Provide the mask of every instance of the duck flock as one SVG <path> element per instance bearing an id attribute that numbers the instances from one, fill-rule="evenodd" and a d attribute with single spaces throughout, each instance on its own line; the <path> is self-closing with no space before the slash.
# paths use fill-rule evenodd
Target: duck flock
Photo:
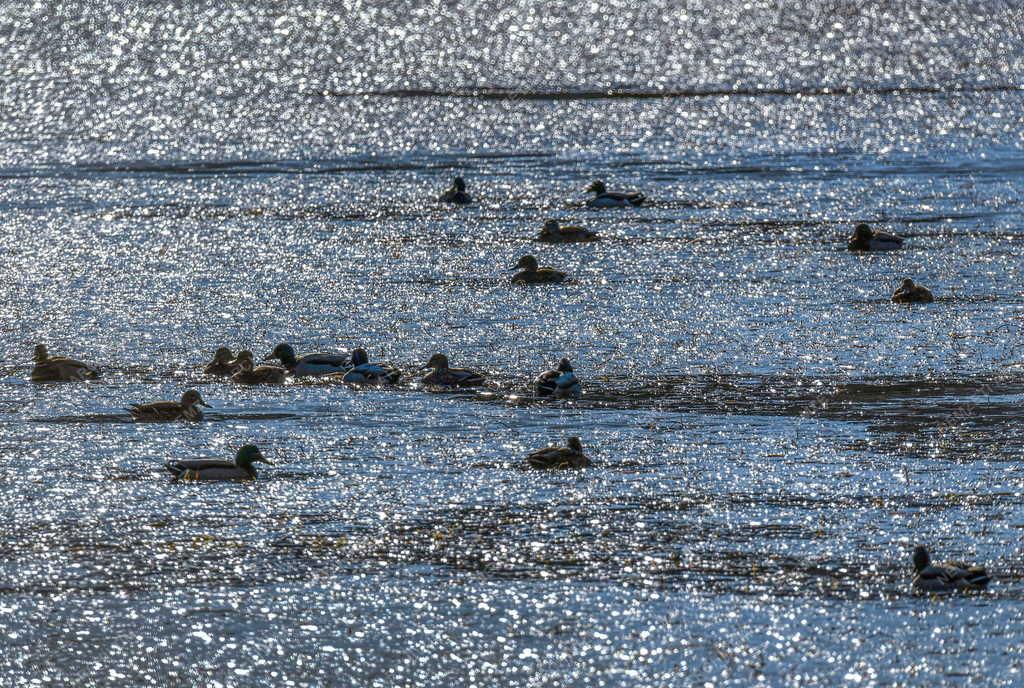
<path id="1" fill-rule="evenodd" d="M 253 352 L 245 349 L 236 353 L 224 346 L 217 349 L 202 373 L 242 384 L 282 384 L 291 379 L 312 378 L 359 386 L 396 385 L 406 374 L 388 362 L 371 362 L 364 348 L 356 348 L 349 353 L 297 353 L 290 343 L 279 343 L 257 364 Z M 960 563 L 935 564 L 925 546 L 919 544 L 912 553 L 914 572 L 912 588 L 925 592 L 971 591 L 985 589 L 990 579 L 984 568 Z M 210 459 L 170 460 L 164 466 L 176 481 L 255 480 L 255 463 L 272 464 L 255 445 L 247 444 L 238 450 L 233 460 Z M 179 399 L 133 404 L 127 410 L 136 422 L 202 421 L 202 408 L 210 406 L 196 389 L 187 389 Z M 32 382 L 74 382 L 100 379 L 101 371 L 93 365 L 65 356 L 51 356 L 45 344 L 35 346 Z M 430 371 L 418 381 L 424 388 L 437 390 L 479 387 L 486 383 L 486 375 L 473 369 L 451 367 L 447 355 L 436 352 L 421 369 Z M 580 469 L 592 465 L 579 437 L 570 437 L 565 446 L 546 447 L 525 456 L 525 466 L 534 469 Z M 563 357 L 555 367 L 536 376 L 532 388 L 537 397 L 556 399 L 579 399 L 584 392 L 569 359 Z M 561 284 L 572 280 L 568 274 L 551 267 L 541 266 L 534 255 L 523 255 L 514 267 L 518 272 L 510 279 L 513 285 Z M 851 251 L 885 251 L 901 249 L 905 239 L 860 223 L 856 225 L 846 247 Z M 641 192 L 610 192 L 603 181 L 595 181 L 586 190 L 592 195 L 585 204 L 593 208 L 636 208 L 647 201 Z M 597 233 L 578 226 L 562 226 L 557 220 L 546 220 L 535 240 L 547 243 L 591 242 L 601 240 Z M 935 298 L 930 290 L 905 277 L 890 298 L 895 303 L 932 303 Z M 458 176 L 439 198 L 439 202 L 465 206 L 473 202 L 464 179 Z"/>

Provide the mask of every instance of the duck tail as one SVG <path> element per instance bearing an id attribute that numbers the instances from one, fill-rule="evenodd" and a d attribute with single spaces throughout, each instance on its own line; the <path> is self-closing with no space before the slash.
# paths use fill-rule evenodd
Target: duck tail
<path id="1" fill-rule="evenodd" d="M 979 588 L 986 588 L 991 579 L 986 570 L 982 567 L 973 567 L 967 570 L 964 580 L 972 586 Z"/>

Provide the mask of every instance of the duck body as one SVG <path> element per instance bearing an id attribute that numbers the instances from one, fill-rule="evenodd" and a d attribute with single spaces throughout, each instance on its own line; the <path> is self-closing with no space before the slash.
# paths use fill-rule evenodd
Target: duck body
<path id="1" fill-rule="evenodd" d="M 536 379 L 534 385 L 536 395 L 540 397 L 552 397 L 560 399 L 579 398 L 582 393 L 581 383 L 575 374 L 568 360 L 563 358 L 560 362 L 558 368 L 544 372 Z"/>
<path id="2" fill-rule="evenodd" d="M 628 192 L 624 193 L 608 192 L 603 182 L 596 181 L 588 187 L 587 191 L 593 193 L 593 197 L 587 200 L 586 205 L 590 207 L 599 208 L 628 207 L 636 207 L 642 205 L 646 199 L 643 193 L 637 192 Z"/>
<path id="3" fill-rule="evenodd" d="M 352 351 L 351 360 L 352 367 L 346 372 L 340 375 L 340 380 L 348 384 L 363 385 L 396 384 L 401 376 L 401 371 L 388 363 L 371 363 L 365 350 L 361 348 L 357 348 Z"/>
<path id="4" fill-rule="evenodd" d="M 204 418 L 199 406 L 210 407 L 201 397 L 197 390 L 188 390 L 182 396 L 181 401 L 160 401 L 143 404 L 134 404 L 128 410 L 136 421 L 173 421 L 178 420 L 197 421 Z"/>
<path id="5" fill-rule="evenodd" d="M 46 346 L 40 344 L 35 347 L 34 364 L 30 377 L 33 382 L 49 382 L 95 380 L 99 378 L 100 374 L 98 369 L 81 361 L 65 357 L 50 357 Z"/>
<path id="6" fill-rule="evenodd" d="M 465 205 L 471 203 L 472 199 L 466 190 L 465 181 L 460 177 L 456 177 L 453 181 L 452 186 L 439 196 L 439 201 L 442 202 L 459 205 Z"/>
<path id="7" fill-rule="evenodd" d="M 526 457 L 527 464 L 533 469 L 576 469 L 591 466 L 592 462 L 583 452 L 582 444 L 578 438 L 574 437 L 569 439 L 567 447 L 550 447 L 533 452 Z"/>
<path id="8" fill-rule="evenodd" d="M 933 564 L 927 549 L 920 545 L 915 548 L 914 557 L 915 574 L 912 584 L 913 589 L 925 592 L 950 592 L 980 590 L 986 588 L 991 579 L 984 567 L 967 565 L 954 562 L 950 562 L 939 564 Z"/>
<path id="9" fill-rule="evenodd" d="M 524 268 L 511 278 L 511 284 L 516 285 L 549 284 L 564 283 L 567 279 L 567 274 L 549 267 L 540 267 L 532 254 L 522 257 L 513 269 Z"/>
<path id="10" fill-rule="evenodd" d="M 204 374 L 225 377 L 229 376 L 234 372 L 235 366 L 235 356 L 229 348 L 225 347 L 221 347 L 216 350 L 213 360 L 204 368 Z"/>
<path id="11" fill-rule="evenodd" d="M 485 381 L 485 375 L 472 370 L 449 367 L 447 357 L 442 354 L 435 354 L 428 362 L 426 367 L 431 369 L 430 373 L 421 379 L 421 384 L 438 387 L 470 387 L 483 385 Z"/>
<path id="12" fill-rule="evenodd" d="M 290 375 L 298 377 L 320 376 L 346 372 L 349 366 L 349 356 L 344 354 L 316 353 L 306 354 L 300 357 L 296 356 L 294 349 L 288 344 L 283 343 L 276 346 L 272 353 L 265 356 L 263 360 L 279 359 Z"/>
<path id="13" fill-rule="evenodd" d="M 581 227 L 571 226 L 559 226 L 558 222 L 554 220 L 548 220 L 544 225 L 541 231 L 536 238 L 537 241 L 548 243 L 562 243 L 585 242 L 596 241 L 600 239 L 596 232 Z"/>
<path id="14" fill-rule="evenodd" d="M 236 480 L 255 480 L 257 473 L 252 463 L 259 462 L 273 465 L 270 461 L 266 460 L 254 445 L 246 445 L 240 449 L 233 461 L 209 459 L 173 460 L 165 463 L 165 467 L 172 475 L 175 481 L 213 481 Z"/>
<path id="15" fill-rule="evenodd" d="M 931 291 L 925 287 L 916 284 L 910 279 L 905 279 L 891 297 L 892 303 L 933 303 L 934 297 Z"/>
<path id="16" fill-rule="evenodd" d="M 895 250 L 901 248 L 904 242 L 903 238 L 897 235 L 871 229 L 867 224 L 861 223 L 856 226 L 853 234 L 848 242 L 848 251 L 882 251 Z"/>
<path id="17" fill-rule="evenodd" d="M 241 351 L 234 363 L 234 372 L 230 378 L 232 382 L 243 384 L 279 384 L 285 381 L 287 374 L 287 370 L 279 366 L 267 365 L 254 366 L 253 355 L 251 351 Z"/>

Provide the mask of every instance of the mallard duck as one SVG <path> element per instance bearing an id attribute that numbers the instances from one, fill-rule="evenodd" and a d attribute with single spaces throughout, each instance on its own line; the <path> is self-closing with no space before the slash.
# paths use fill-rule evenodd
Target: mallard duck
<path id="1" fill-rule="evenodd" d="M 970 566 L 959 563 L 951 562 L 940 564 L 933 564 L 928 550 L 921 544 L 914 548 L 913 559 L 915 573 L 912 585 L 914 589 L 927 592 L 947 592 L 984 589 L 990 583 L 990 578 L 985 569 L 979 566 Z"/>
<path id="2" fill-rule="evenodd" d="M 199 392 L 194 389 L 189 389 L 183 393 L 180 401 L 160 401 L 143 404 L 135 404 L 128 409 L 135 420 L 148 421 L 165 421 L 182 420 L 197 421 L 202 419 L 203 415 L 198 406 L 211 407 L 202 398 Z"/>
<path id="3" fill-rule="evenodd" d="M 263 361 L 277 359 L 281 361 L 290 374 L 298 377 L 305 376 L 319 376 L 345 372 L 349 362 L 349 356 L 344 354 L 312 353 L 297 357 L 292 346 L 286 343 L 281 343 L 276 346 L 272 352 L 263 358 Z"/>
<path id="4" fill-rule="evenodd" d="M 920 285 L 916 285 L 912 279 L 907 278 L 902 281 L 901 285 L 893 294 L 891 298 L 893 303 L 932 303 L 934 298 L 930 290 Z"/>
<path id="5" fill-rule="evenodd" d="M 555 283 L 563 283 L 567 278 L 567 274 L 549 267 L 538 267 L 538 263 L 535 257 L 530 254 L 522 257 L 512 269 L 523 269 L 511 278 L 512 284 L 517 285 Z"/>
<path id="6" fill-rule="evenodd" d="M 450 368 L 448 359 L 444 354 L 436 353 L 430 359 L 424 368 L 433 370 L 420 381 L 426 385 L 448 387 L 465 387 L 482 385 L 485 381 L 484 375 L 477 372 L 465 369 Z"/>
<path id="7" fill-rule="evenodd" d="M 595 181 L 586 189 L 586 191 L 596 194 L 585 203 L 589 206 L 602 208 L 607 207 L 634 207 L 639 206 L 644 203 L 645 199 L 644 193 L 636 192 L 620 193 L 608 192 L 603 181 Z"/>
<path id="8" fill-rule="evenodd" d="M 339 374 L 342 382 L 353 384 L 396 384 L 401 376 L 401 371 L 387 363 L 370 363 L 367 352 L 361 348 L 357 348 L 352 351 L 351 360 L 352 368 L 343 374 Z"/>
<path id="9" fill-rule="evenodd" d="M 467 193 L 465 181 L 460 177 L 455 177 L 450 188 L 443 193 L 438 199 L 442 202 L 457 204 L 462 205 L 472 203 L 472 197 Z"/>
<path id="10" fill-rule="evenodd" d="M 235 366 L 235 356 L 229 347 L 220 347 L 215 352 L 213 360 L 204 368 L 204 374 L 225 377 L 233 373 Z"/>
<path id="11" fill-rule="evenodd" d="M 173 460 L 165 463 L 165 467 L 173 476 L 176 481 L 201 481 L 248 480 L 255 479 L 257 475 L 253 463 L 258 462 L 275 465 L 265 458 L 256 446 L 249 444 L 240 448 L 236 454 L 234 461 L 228 461 L 216 459 Z"/>
<path id="12" fill-rule="evenodd" d="M 540 233 L 536 238 L 537 241 L 551 243 L 587 242 L 601 239 L 596 232 L 575 226 L 560 226 L 557 220 L 549 219 L 545 221 Z"/>
<path id="13" fill-rule="evenodd" d="M 571 398 L 580 398 L 582 391 L 580 382 L 576 376 L 568 359 L 562 357 L 557 369 L 544 372 L 535 380 L 535 394 L 540 397 Z"/>
<path id="14" fill-rule="evenodd" d="M 903 245 L 904 239 L 897 235 L 880 231 L 872 230 L 870 226 L 862 222 L 855 227 L 854 232 L 848 242 L 848 251 L 881 251 L 898 249 Z"/>
<path id="15" fill-rule="evenodd" d="M 566 447 L 550 447 L 533 452 L 527 456 L 526 460 L 531 468 L 540 469 L 573 469 L 586 467 L 593 464 L 583 452 L 581 441 L 578 437 L 569 437 Z"/>
<path id="16" fill-rule="evenodd" d="M 234 373 L 230 377 L 232 382 L 244 384 L 271 384 L 284 383 L 287 372 L 283 367 L 269 365 L 254 366 L 254 357 L 252 351 L 242 350 L 233 362 Z"/>
<path id="17" fill-rule="evenodd" d="M 31 380 L 35 382 L 78 381 L 98 378 L 100 374 L 96 368 L 80 361 L 64 357 L 50 357 L 46 345 L 40 344 L 35 346 L 34 353 L 34 365 L 31 375 Z"/>

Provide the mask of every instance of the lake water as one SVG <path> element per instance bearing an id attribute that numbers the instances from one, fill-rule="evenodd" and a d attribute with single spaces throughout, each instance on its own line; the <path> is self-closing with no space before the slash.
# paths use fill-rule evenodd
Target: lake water
<path id="1" fill-rule="evenodd" d="M 0 663 L 5 685 L 669 686 L 1024 685 L 1023 470 L 1020 465 L 1024 303 L 1024 17 L 1018 3 L 703 3 L 642 3 L 307 3 L 4 3 L 0 8 L 0 195 L 3 298 L 0 337 L 0 574 Z M 221 344 L 265 353 L 284 340 L 305 351 L 365 348 L 407 370 L 409 383 L 384 391 L 313 382 L 249 388 L 203 377 L 201 368 Z M 995 578 L 987 593 L 935 599 L 912 594 L 910 550 L 919 541 L 943 556 L 985 563 Z M 227 457 L 252 440 L 274 461 L 253 484 L 173 484 L 161 466 L 168 458 Z M 126 405 L 177 396 L 194 385 L 213 406 L 202 423 L 132 424 Z M 435 351 L 490 375 L 485 390 L 439 395 L 410 384 Z M 104 379 L 88 384 L 31 384 L 33 344 L 99 364 Z M 578 434 L 596 466 L 583 472 L 524 472 L 526 453 Z M 538 402 L 528 382 L 564 355 L 571 358 L 586 392 L 579 402 Z M 651 203 L 637 210 L 587 210 L 583 189 L 594 179 L 645 191 Z M 859 220 L 908 237 L 903 252 L 853 256 L 844 241 Z M 509 269 L 525 252 L 572 274 L 572 284 L 512 289 Z M 599 231 L 601 243 L 551 246 L 531 241 L 549 216 Z M 893 306 L 888 296 L 904 276 L 933 288 L 932 306 Z M 479 202 L 465 208 L 442 207 L 433 200 L 459 174 Z"/>

